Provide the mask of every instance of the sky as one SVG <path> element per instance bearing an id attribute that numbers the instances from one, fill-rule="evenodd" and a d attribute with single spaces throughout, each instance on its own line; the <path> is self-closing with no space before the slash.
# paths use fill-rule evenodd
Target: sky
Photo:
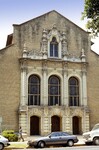
<path id="1" fill-rule="evenodd" d="M 65 17 L 67 18 L 83 29 L 87 31 L 86 26 L 86 24 L 87 20 L 81 20 L 81 14 L 84 10 L 84 0 L 0 0 L 0 38 L 0 49 L 4 48 L 6 44 L 7 36 L 8 35 L 12 33 L 13 33 L 13 24 L 20 24 L 27 21 L 37 17 L 46 13 L 50 11 L 55 10 Z M 99 54 L 99 38 L 92 39 L 92 40 L 94 43 L 94 45 L 90 48 L 94 51 Z"/>

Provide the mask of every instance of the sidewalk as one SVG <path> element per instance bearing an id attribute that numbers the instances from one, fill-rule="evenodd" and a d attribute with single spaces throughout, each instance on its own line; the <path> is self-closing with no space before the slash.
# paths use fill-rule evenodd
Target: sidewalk
<path id="1" fill-rule="evenodd" d="M 80 135 L 77 136 L 79 140 L 76 144 L 75 142 L 75 145 L 80 146 L 81 145 L 85 145 L 85 143 L 83 137 Z"/>

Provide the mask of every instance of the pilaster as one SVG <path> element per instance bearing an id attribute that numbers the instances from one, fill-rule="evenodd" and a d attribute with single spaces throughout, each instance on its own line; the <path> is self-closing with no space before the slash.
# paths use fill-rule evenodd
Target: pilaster
<path id="1" fill-rule="evenodd" d="M 83 104 L 81 105 L 87 106 L 87 81 L 86 77 L 87 79 L 86 74 L 87 74 L 86 67 L 86 63 L 83 63 L 82 68 L 82 97 L 83 103 L 82 101 Z"/>
<path id="2" fill-rule="evenodd" d="M 42 101 L 43 104 L 44 105 L 48 105 L 48 93 L 47 95 L 48 91 L 47 93 L 48 86 L 47 81 L 47 61 L 45 61 L 47 60 L 43 61 L 42 67 L 43 81 L 43 86 L 42 84 L 43 88 L 42 86 L 43 92 L 43 100 L 42 98 L 43 102 Z"/>
<path id="3" fill-rule="evenodd" d="M 27 81 L 26 83 L 27 79 L 26 77 L 27 71 L 26 63 L 25 61 L 22 65 L 21 63 L 21 92 L 20 105 L 26 105 L 26 95 L 27 91 L 26 93 L 26 88 L 27 86 L 26 85 Z"/>
<path id="4" fill-rule="evenodd" d="M 68 74 L 68 65 L 65 61 L 63 64 L 63 105 L 68 106 L 68 76 L 67 78 Z"/>

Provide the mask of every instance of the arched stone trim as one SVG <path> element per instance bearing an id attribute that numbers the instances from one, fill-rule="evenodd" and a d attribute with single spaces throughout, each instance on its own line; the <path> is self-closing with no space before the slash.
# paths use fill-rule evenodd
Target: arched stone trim
<path id="1" fill-rule="evenodd" d="M 35 107 L 37 108 L 34 107 L 33 108 L 28 110 L 28 124 L 27 122 L 28 126 L 28 135 L 30 135 L 30 118 L 33 116 L 37 116 L 39 119 L 39 131 L 41 135 L 42 123 L 42 119 L 43 113 L 40 109 L 39 111 L 39 108 Z"/>
<path id="2" fill-rule="evenodd" d="M 71 125 L 70 124 L 72 133 L 73 133 L 73 117 L 75 117 L 75 116 L 79 118 L 80 118 L 79 121 L 79 134 L 81 134 L 83 129 L 83 119 L 84 121 L 83 112 L 84 114 L 83 110 L 80 109 L 82 108 L 73 108 L 75 109 L 70 109 L 70 113 L 71 119 L 70 117 L 71 121 L 70 119 Z"/>
<path id="3" fill-rule="evenodd" d="M 76 115 L 77 116 L 73 116 L 72 119 L 72 133 L 77 135 L 78 134 L 82 134 L 82 117 L 80 117 Z"/>
<path id="4" fill-rule="evenodd" d="M 56 105 L 61 105 L 61 93 L 60 88 L 61 90 L 61 85 L 60 78 L 58 76 L 54 75 L 53 75 L 49 77 L 48 82 L 48 104 L 49 106 Z"/>
<path id="5" fill-rule="evenodd" d="M 64 44 L 63 46 L 65 40 L 66 43 L 66 36 L 65 32 L 63 33 L 59 31 L 58 30 L 55 24 L 54 24 L 51 30 L 49 31 L 48 36 L 48 57 L 50 57 L 50 42 L 51 42 L 53 37 L 55 37 L 58 43 L 58 47 L 59 45 L 58 50 L 59 53 L 58 58 L 62 59 L 60 58 L 62 58 L 62 55 L 63 51 L 65 51 L 63 52 L 67 51 L 67 47 L 64 47 L 66 49 L 63 49 L 63 48 Z"/>
<path id="6" fill-rule="evenodd" d="M 38 115 L 34 115 L 30 117 L 30 128 L 29 132 L 30 130 L 30 135 L 40 135 L 40 129 L 41 123 L 40 119 L 41 121 L 40 117 L 36 116 Z"/>
<path id="7" fill-rule="evenodd" d="M 40 77 L 36 74 L 31 74 L 28 79 L 28 105 L 41 105 L 41 82 Z"/>
<path id="8" fill-rule="evenodd" d="M 49 112 L 50 116 L 58 115 L 60 117 L 64 116 L 63 115 L 63 114 L 62 110 L 58 107 L 60 106 L 55 106 L 57 107 L 53 107 L 52 110 L 51 108 Z"/>
<path id="9" fill-rule="evenodd" d="M 39 77 L 40 81 L 40 89 L 41 93 L 40 96 L 41 94 L 40 100 L 42 104 L 42 81 L 43 83 L 42 79 L 43 77 L 41 76 L 43 75 L 35 71 L 34 72 L 32 71 L 28 73 L 27 76 L 27 82 L 26 80 L 27 87 L 26 85 L 27 89 L 26 87 L 26 94 L 27 96 L 26 101 L 27 99 L 26 103 L 28 106 L 28 80 L 31 75 L 37 75 Z"/>
<path id="10" fill-rule="evenodd" d="M 62 120 L 61 117 L 58 116 L 58 115 L 55 115 L 51 116 L 51 132 L 57 131 L 61 131 L 62 124 Z"/>
<path id="11" fill-rule="evenodd" d="M 57 76 L 60 80 L 60 85 L 61 97 L 61 105 L 63 105 L 63 76 L 59 73 L 56 71 L 52 71 L 54 72 L 49 73 L 47 77 L 47 82 L 49 80 L 50 76 Z"/>
<path id="12" fill-rule="evenodd" d="M 47 78 L 48 78 L 53 75 L 55 75 L 59 77 L 61 81 L 63 79 L 62 74 L 61 74 L 56 71 L 52 71 L 52 72 L 48 74 Z"/>

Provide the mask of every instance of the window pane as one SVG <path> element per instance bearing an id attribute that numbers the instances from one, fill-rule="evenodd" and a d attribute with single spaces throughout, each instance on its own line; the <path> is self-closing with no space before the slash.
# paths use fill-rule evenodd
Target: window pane
<path id="1" fill-rule="evenodd" d="M 55 37 L 53 37 L 51 42 L 50 45 L 50 56 L 53 57 L 58 57 L 58 43 Z"/>
<path id="2" fill-rule="evenodd" d="M 30 76 L 29 81 L 29 83 L 33 84 L 31 83 L 35 84 L 39 83 L 39 81 L 38 77 L 34 76 Z"/>
<path id="3" fill-rule="evenodd" d="M 58 57 L 58 44 L 55 44 L 55 50 L 54 48 L 55 56 L 56 57 Z"/>
<path id="4" fill-rule="evenodd" d="M 53 76 L 53 77 L 50 78 L 49 83 L 52 84 L 58 84 L 59 83 L 59 79 L 58 78 Z"/>
<path id="5" fill-rule="evenodd" d="M 33 96 L 31 95 L 28 96 L 28 101 L 29 105 L 33 105 Z"/>
<path id="6" fill-rule="evenodd" d="M 38 94 L 38 86 L 36 85 L 32 86 L 31 85 L 30 91 L 31 89 L 31 94 Z"/>
<path id="7" fill-rule="evenodd" d="M 77 79 L 73 77 L 72 76 L 69 80 L 69 105 L 72 106 L 79 106 L 79 83 Z"/>
<path id="8" fill-rule="evenodd" d="M 70 95 L 76 95 L 76 87 L 72 86 L 70 88 Z"/>
<path id="9" fill-rule="evenodd" d="M 60 82 L 59 78 L 55 76 L 51 76 L 49 79 L 48 84 L 49 82 L 48 89 L 49 100 L 48 104 L 50 105 L 54 105 L 59 104 L 60 106 Z"/>
<path id="10" fill-rule="evenodd" d="M 54 45 L 50 44 L 50 56 L 53 56 L 53 46 Z"/>
<path id="11" fill-rule="evenodd" d="M 40 105 L 40 80 L 38 76 L 34 75 L 30 76 L 28 84 L 28 105 Z"/>
<path id="12" fill-rule="evenodd" d="M 58 104 L 59 104 L 58 97 L 56 95 L 55 100 L 55 105 Z"/>
<path id="13" fill-rule="evenodd" d="M 58 87 L 56 86 L 50 86 L 50 95 L 58 95 Z"/>

